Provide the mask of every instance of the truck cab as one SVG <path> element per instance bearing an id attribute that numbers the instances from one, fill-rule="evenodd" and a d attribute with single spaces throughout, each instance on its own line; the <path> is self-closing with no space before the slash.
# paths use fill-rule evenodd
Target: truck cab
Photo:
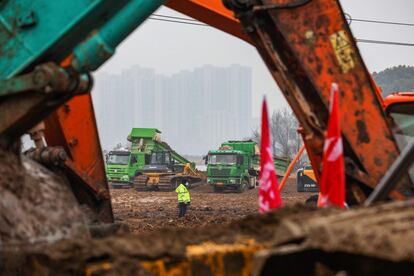
<path id="1" fill-rule="evenodd" d="M 225 190 L 234 190 L 241 192 L 248 188 L 254 188 L 257 184 L 259 173 L 260 158 L 259 153 L 260 153 L 259 148 L 256 142 L 249 140 L 243 141 L 230 141 L 222 143 L 218 150 L 210 150 L 206 156 L 207 172 L 207 181 L 213 188 L 217 192 Z M 276 171 L 278 177 L 283 177 L 290 161 L 286 158 L 274 156 L 274 162 Z"/>
<path id="2" fill-rule="evenodd" d="M 106 159 L 106 173 L 108 181 L 112 187 L 116 188 L 131 187 L 132 183 L 134 177 L 140 174 L 145 163 L 145 154 L 141 153 L 130 153 L 132 151 L 120 150 L 118 151 L 111 151 L 107 154 Z"/>
<path id="3" fill-rule="evenodd" d="M 247 152 L 236 150 L 218 149 L 220 150 L 210 150 L 207 156 L 207 181 L 213 188 L 217 192 L 225 190 L 234 190 L 241 192 L 249 188 L 254 188 L 256 184 L 257 172 L 253 167 L 252 159 Z"/>

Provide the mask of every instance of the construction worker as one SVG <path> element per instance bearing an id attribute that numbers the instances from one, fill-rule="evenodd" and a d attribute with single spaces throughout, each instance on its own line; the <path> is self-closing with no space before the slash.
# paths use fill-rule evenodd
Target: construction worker
<path id="1" fill-rule="evenodd" d="M 191 204 L 190 203 L 190 194 L 186 186 L 188 185 L 186 181 L 183 180 L 181 184 L 177 187 L 175 191 L 176 191 L 178 200 L 179 216 L 180 217 L 184 217 L 187 209 L 187 205 Z"/>

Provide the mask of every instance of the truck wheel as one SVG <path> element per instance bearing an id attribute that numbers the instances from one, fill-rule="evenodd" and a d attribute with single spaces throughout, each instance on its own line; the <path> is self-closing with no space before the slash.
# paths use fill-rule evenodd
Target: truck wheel
<path id="1" fill-rule="evenodd" d="M 215 193 L 219 193 L 223 192 L 223 188 L 214 186 L 213 189 Z"/>
<path id="2" fill-rule="evenodd" d="M 257 187 L 257 179 L 255 178 L 254 177 L 252 181 L 250 181 L 254 184 L 250 185 L 249 184 L 249 189 L 253 189 Z"/>
<path id="3" fill-rule="evenodd" d="M 237 191 L 240 193 L 244 192 L 248 187 L 249 184 L 248 183 L 246 180 L 242 180 L 241 184 L 239 185 Z"/>
<path id="4" fill-rule="evenodd" d="M 317 205 L 318 199 L 318 195 L 314 195 L 310 196 L 307 200 L 306 198 L 305 204 L 307 205 L 316 207 Z"/>

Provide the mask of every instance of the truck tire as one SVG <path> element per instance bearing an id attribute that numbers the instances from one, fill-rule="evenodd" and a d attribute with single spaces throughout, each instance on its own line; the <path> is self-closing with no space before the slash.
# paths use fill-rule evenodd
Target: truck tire
<path id="1" fill-rule="evenodd" d="M 256 187 L 257 183 L 256 182 L 256 178 L 252 178 L 254 179 L 250 181 L 249 182 L 249 189 L 254 189 Z M 251 183 L 253 183 L 253 185 L 250 184 Z"/>
<path id="2" fill-rule="evenodd" d="M 249 187 L 248 181 L 244 180 L 242 180 L 241 184 L 238 186 L 237 191 L 237 192 L 241 193 L 245 191 L 246 189 L 247 191 L 248 185 Z"/>
<path id="3" fill-rule="evenodd" d="M 223 188 L 219 187 L 213 186 L 213 189 L 214 193 L 222 193 L 223 192 Z"/>
<path id="4" fill-rule="evenodd" d="M 318 195 L 314 195 L 310 196 L 310 197 L 306 199 L 305 204 L 307 205 L 316 207 L 317 205 L 318 199 Z"/>

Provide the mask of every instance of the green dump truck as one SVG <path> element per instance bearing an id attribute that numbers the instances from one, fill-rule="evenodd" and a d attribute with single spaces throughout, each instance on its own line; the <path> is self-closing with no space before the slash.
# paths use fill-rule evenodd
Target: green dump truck
<path id="1" fill-rule="evenodd" d="M 220 192 L 226 190 L 234 190 L 238 192 L 242 192 L 247 189 L 256 187 L 258 178 L 260 161 L 259 149 L 257 143 L 253 141 L 227 141 L 229 142 L 222 143 L 218 150 L 210 150 L 206 156 L 207 172 L 207 181 L 213 188 L 215 192 Z M 289 164 L 289 160 L 284 158 L 274 157 L 276 170 L 278 177 L 283 177 Z"/>
<path id="2" fill-rule="evenodd" d="M 119 150 L 115 151 L 111 151 L 107 154 L 106 159 L 106 172 L 108 181 L 111 186 L 117 188 L 126 187 L 130 187 L 134 177 L 139 174 L 143 167 L 145 162 L 145 155 L 142 155 L 142 153 L 132 153 L 131 151 L 123 150 Z"/>
<path id="3" fill-rule="evenodd" d="M 161 131 L 155 128 L 133 128 L 127 138 L 127 140 L 131 142 L 130 150 L 124 150 L 110 151 L 106 157 L 106 172 L 108 181 L 112 187 L 116 188 L 125 187 L 131 187 L 135 177 L 141 175 L 144 169 L 145 165 L 150 164 L 151 152 L 166 150 L 167 146 L 161 140 Z"/>
<path id="4" fill-rule="evenodd" d="M 195 165 L 177 153 L 165 142 L 161 141 L 161 131 L 155 128 L 133 128 L 127 138 L 131 143 L 130 150 L 124 150 L 110 151 L 106 157 L 106 173 L 109 184 L 114 188 L 130 187 L 135 186 L 138 190 L 156 189 L 161 185 L 172 187 L 175 181 L 187 180 L 191 183 L 200 181 L 201 179 L 198 175 Z M 160 164 L 161 159 L 163 160 Z"/>

